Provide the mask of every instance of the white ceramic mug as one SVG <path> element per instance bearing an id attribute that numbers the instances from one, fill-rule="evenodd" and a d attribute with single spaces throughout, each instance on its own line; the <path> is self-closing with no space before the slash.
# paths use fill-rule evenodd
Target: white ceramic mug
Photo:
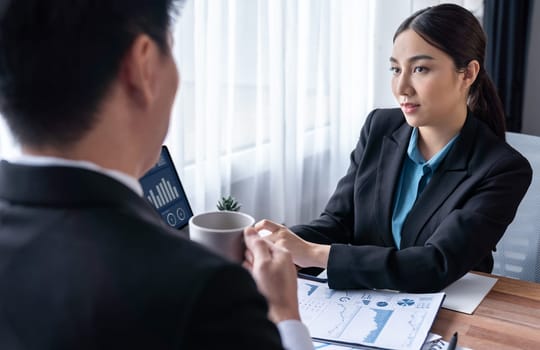
<path id="1" fill-rule="evenodd" d="M 189 223 L 189 227 L 190 239 L 204 245 L 212 251 L 234 262 L 241 263 L 244 259 L 244 255 L 245 247 L 243 239 L 243 232 L 245 228 L 252 226 L 255 222 L 254 218 L 249 215 L 240 212 L 228 211 L 216 211 L 198 214 L 190 218 Z"/>

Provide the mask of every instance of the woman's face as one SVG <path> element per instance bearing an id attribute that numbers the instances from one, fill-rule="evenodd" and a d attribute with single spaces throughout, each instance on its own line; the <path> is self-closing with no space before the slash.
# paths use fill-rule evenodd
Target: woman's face
<path id="1" fill-rule="evenodd" d="M 414 127 L 461 127 L 466 117 L 467 97 L 469 83 L 465 83 L 465 73 L 458 72 L 451 57 L 442 51 L 428 43 L 413 30 L 409 29 L 399 34 L 395 41 L 390 59 L 392 74 L 392 91 L 404 114 L 408 124 Z"/>

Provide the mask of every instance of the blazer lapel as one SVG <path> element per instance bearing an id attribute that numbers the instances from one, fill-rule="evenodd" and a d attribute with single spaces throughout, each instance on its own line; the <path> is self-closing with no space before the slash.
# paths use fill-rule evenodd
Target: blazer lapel
<path id="1" fill-rule="evenodd" d="M 467 164 L 472 148 L 477 122 L 474 117 L 469 115 L 456 142 L 444 161 L 441 164 L 411 210 L 403 225 L 401 246 L 406 247 L 414 245 L 423 227 L 435 212 L 455 189 L 468 175 Z"/>
<path id="2" fill-rule="evenodd" d="M 383 140 L 381 154 L 379 159 L 376 183 L 377 197 L 377 202 L 379 225 L 383 229 L 381 230 L 383 240 L 387 246 L 394 246 L 395 244 L 392 233 L 391 223 L 395 189 L 401 173 L 402 164 L 408 145 L 412 129 L 408 124 L 404 123 L 401 127 L 394 132 L 391 136 L 385 136 Z"/>

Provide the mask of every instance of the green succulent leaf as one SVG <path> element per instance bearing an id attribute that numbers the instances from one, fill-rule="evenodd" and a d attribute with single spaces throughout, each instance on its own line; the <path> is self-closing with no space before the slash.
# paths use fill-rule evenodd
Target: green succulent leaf
<path id="1" fill-rule="evenodd" d="M 221 211 L 239 211 L 241 208 L 241 206 L 235 198 L 231 196 L 226 196 L 228 197 L 223 197 L 218 201 L 217 205 L 217 209 Z"/>

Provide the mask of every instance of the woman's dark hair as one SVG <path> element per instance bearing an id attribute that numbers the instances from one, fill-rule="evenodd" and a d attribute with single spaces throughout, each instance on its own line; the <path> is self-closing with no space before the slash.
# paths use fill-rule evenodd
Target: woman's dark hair
<path id="1" fill-rule="evenodd" d="M 452 4 L 443 4 L 418 11 L 406 19 L 395 32 L 393 40 L 405 30 L 411 29 L 431 45 L 441 50 L 450 56 L 458 70 L 464 70 L 472 60 L 477 60 L 481 66 L 477 77 L 470 89 L 468 99 L 468 107 L 474 116 L 486 123 L 499 138 L 505 140 L 505 117 L 502 103 L 494 85 L 484 68 L 486 37 L 481 25 L 471 12 L 462 7 Z"/>
<path id="2" fill-rule="evenodd" d="M 1 0 L 0 5 L 0 109 L 15 137 L 25 145 L 38 146 L 45 145 L 68 146 L 92 127 L 95 115 L 112 82 L 117 76 L 121 61 L 137 36 L 143 33 L 151 37 L 163 52 L 168 53 L 169 47 L 167 43 L 171 20 L 182 0 Z"/>

